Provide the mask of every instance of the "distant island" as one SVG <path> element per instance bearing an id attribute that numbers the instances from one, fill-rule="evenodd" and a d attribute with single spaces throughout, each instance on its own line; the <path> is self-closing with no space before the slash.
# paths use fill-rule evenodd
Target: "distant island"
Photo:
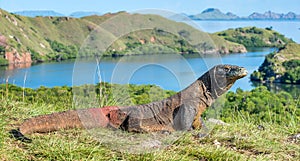
<path id="1" fill-rule="evenodd" d="M 231 12 L 224 13 L 218 9 L 216 8 L 209 8 L 196 15 L 190 15 L 186 13 L 175 15 L 175 19 L 184 19 L 188 17 L 194 20 L 300 20 L 300 15 L 293 12 L 283 13 L 276 13 L 271 11 L 267 11 L 263 13 L 254 12 L 248 16 L 245 17 L 239 16 Z M 88 16 L 97 15 L 102 15 L 104 14 L 94 11 L 77 11 L 72 13 L 68 15 L 64 15 L 64 14 L 49 10 L 36 10 L 32 11 L 21 11 L 13 12 L 13 14 L 15 14 L 28 17 L 39 17 L 39 16 L 43 17 L 47 16 L 58 17 L 69 17 L 80 18 Z M 178 15 L 182 15 L 178 17 L 177 18 Z"/>
<path id="2" fill-rule="evenodd" d="M 86 11 L 76 11 L 78 12 L 74 12 L 69 15 L 70 17 L 79 18 L 86 17 L 87 16 L 96 15 L 101 16 L 102 14 L 98 12 Z"/>
<path id="3" fill-rule="evenodd" d="M 22 15 L 22 16 L 31 17 L 36 17 L 40 16 L 45 17 L 45 16 L 60 17 L 65 16 L 64 14 L 60 13 L 50 10 L 34 10 L 30 11 L 21 11 L 13 12 L 13 14 Z"/>
<path id="4" fill-rule="evenodd" d="M 277 13 L 270 11 L 264 12 L 266 13 L 261 13 L 255 12 L 246 17 L 242 17 L 238 16 L 233 13 L 229 12 L 225 13 L 221 12 L 219 9 L 213 8 L 208 8 L 199 14 L 187 16 L 190 18 L 194 20 L 300 20 L 300 15 L 297 14 L 292 12 L 289 12 L 285 14 L 283 13 Z"/>
<path id="5" fill-rule="evenodd" d="M 69 17 L 80 18 L 93 15 L 102 15 L 101 13 L 93 11 L 80 11 L 74 12 L 69 15 L 65 15 L 61 13 L 50 10 L 31 10 L 33 11 L 27 10 L 29 11 L 21 11 L 13 12 L 13 14 L 15 14 L 28 17 L 33 17 L 31 18 L 38 17 L 44 17 L 48 16 L 57 17 L 64 17 L 68 16 Z"/>

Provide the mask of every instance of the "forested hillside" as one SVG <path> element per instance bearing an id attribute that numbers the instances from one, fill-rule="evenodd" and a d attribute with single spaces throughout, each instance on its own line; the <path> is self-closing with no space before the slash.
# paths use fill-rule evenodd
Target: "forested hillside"
<path id="1" fill-rule="evenodd" d="M 34 18 L 21 16 L 0 10 L 0 62 L 3 66 L 8 63 L 18 63 L 54 60 L 60 60 L 74 58 L 77 56 L 92 56 L 96 54 L 100 54 L 99 51 L 84 50 L 84 52 L 79 52 L 81 47 L 86 44 L 84 43 L 91 34 L 94 35 L 100 30 L 99 25 L 105 25 L 106 20 L 113 19 L 119 19 L 113 22 L 116 24 L 111 24 L 105 29 L 113 34 L 120 31 L 113 29 L 121 26 L 123 30 L 132 27 L 141 26 L 142 30 L 135 30 L 121 35 L 117 35 L 117 41 L 114 41 L 108 49 L 101 54 L 110 55 L 143 54 L 152 54 L 156 52 L 161 53 L 193 53 L 197 52 L 206 53 L 221 53 L 226 54 L 232 52 L 246 52 L 245 46 L 230 42 L 218 37 L 213 38 L 217 43 L 215 46 L 209 35 L 183 23 L 172 21 L 157 15 L 130 14 L 125 12 L 121 12 L 113 14 L 106 14 L 102 16 L 90 16 L 81 18 L 61 17 L 36 17 Z M 105 35 L 100 35 L 102 41 L 105 40 Z M 149 52 L 149 48 L 154 49 L 154 51 Z M 175 32 L 171 33 L 168 29 Z"/>
<path id="2" fill-rule="evenodd" d="M 215 33 L 217 35 L 222 37 L 226 40 L 237 43 L 242 44 L 247 47 L 281 47 L 288 43 L 294 42 L 292 40 L 287 38 L 283 35 L 273 30 L 272 31 L 272 27 L 268 27 L 264 29 L 255 27 L 242 27 L 244 28 L 239 27 L 241 28 L 230 29 L 223 31 Z"/>
<path id="3" fill-rule="evenodd" d="M 288 44 L 284 47 L 280 48 L 278 52 L 275 52 L 270 54 L 266 56 L 265 60 L 258 70 L 251 74 L 251 79 L 255 81 L 259 81 L 276 82 L 283 83 L 300 84 L 300 44 L 291 43 L 289 44 Z"/>

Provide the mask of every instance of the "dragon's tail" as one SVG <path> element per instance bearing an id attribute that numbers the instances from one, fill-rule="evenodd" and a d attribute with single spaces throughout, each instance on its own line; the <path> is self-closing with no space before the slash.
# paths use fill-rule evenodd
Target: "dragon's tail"
<path id="1" fill-rule="evenodd" d="M 88 129 L 100 127 L 108 127 L 118 128 L 123 122 L 126 118 L 128 113 L 122 111 L 120 107 L 114 106 L 107 106 L 102 108 L 93 108 L 77 110 L 72 110 L 61 112 L 54 113 L 46 115 L 37 116 L 26 120 L 21 124 L 18 130 L 11 130 L 10 133 L 12 136 L 18 140 L 28 142 L 32 141 L 29 139 L 23 135 L 29 134 L 36 133 L 42 133 L 56 131 L 64 129 L 81 128 L 86 128 Z"/>
<path id="2" fill-rule="evenodd" d="M 31 118 L 24 121 L 19 128 L 19 131 L 23 134 L 29 134 L 37 132 L 41 133 L 55 131 L 62 129 L 76 128 L 80 128 L 83 126 L 78 115 L 78 112 L 74 110 L 70 110 L 70 111 L 48 114 L 49 115 L 43 115 Z"/>
<path id="3" fill-rule="evenodd" d="M 112 106 L 108 106 L 103 108 L 95 108 L 76 110 L 71 110 L 63 112 L 54 113 L 46 115 L 37 116 L 26 120 L 21 124 L 18 130 L 11 130 L 10 132 L 17 140 L 27 141 L 31 140 L 27 138 L 23 135 L 39 132 L 37 133 L 42 133 L 55 131 L 64 129 L 81 128 L 88 128 L 86 129 L 101 127 L 106 127 L 111 124 L 113 127 L 118 126 L 124 119 L 124 115 L 120 122 L 112 122 L 113 116 L 119 114 L 119 107 Z M 117 118 L 120 119 L 118 115 Z"/>
<path id="4" fill-rule="evenodd" d="M 26 119 L 20 126 L 18 130 L 11 130 L 10 133 L 13 137 L 19 140 L 26 142 L 31 142 L 31 140 L 23 135 L 38 132 L 42 133 L 46 132 L 57 131 L 55 130 L 74 128 L 80 128 L 84 126 L 81 122 L 77 111 L 73 110 L 69 110 L 64 112 L 54 113 L 46 115 L 37 116 L 32 118 Z"/>

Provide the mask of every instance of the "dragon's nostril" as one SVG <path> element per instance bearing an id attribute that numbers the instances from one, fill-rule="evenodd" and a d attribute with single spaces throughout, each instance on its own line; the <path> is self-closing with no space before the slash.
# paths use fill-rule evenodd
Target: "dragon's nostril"
<path id="1" fill-rule="evenodd" d="M 240 68 L 239 71 L 241 74 L 242 75 L 244 76 L 248 74 L 248 71 L 244 68 Z"/>

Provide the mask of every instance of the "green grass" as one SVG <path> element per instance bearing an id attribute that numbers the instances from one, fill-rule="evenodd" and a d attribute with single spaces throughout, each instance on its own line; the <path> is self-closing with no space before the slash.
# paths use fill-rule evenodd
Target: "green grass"
<path id="1" fill-rule="evenodd" d="M 177 141 L 165 149 L 150 153 L 140 154 L 132 154 L 115 150 L 100 143 L 89 135 L 88 131 L 80 130 L 70 130 L 62 131 L 46 134 L 34 134 L 29 136 L 33 139 L 33 143 L 24 143 L 15 140 L 9 137 L 8 132 L 11 128 L 16 128 L 18 123 L 22 122 L 23 118 L 27 118 L 27 113 L 35 113 L 44 110 L 50 111 L 54 107 L 38 104 L 33 104 L 29 105 L 9 100 L 5 100 L 6 104 L 1 106 L 1 131 L 0 135 L 1 153 L 1 158 L 5 160 L 124 160 L 197 160 L 201 159 L 214 160 L 300 160 L 300 151 L 299 142 L 290 142 L 288 138 L 293 132 L 299 130 L 294 127 L 285 127 L 267 123 L 263 124 L 265 131 L 258 130 L 257 125 L 243 120 L 237 120 L 237 123 L 231 123 L 230 126 L 216 126 L 209 135 L 210 136 L 201 139 L 197 138 L 190 134 L 185 135 Z M 216 139 L 220 144 L 220 146 L 215 145 Z"/>
<path id="2" fill-rule="evenodd" d="M 287 38 L 283 35 L 275 31 L 268 28 L 265 29 L 253 27 L 245 27 L 241 28 L 230 29 L 223 31 L 214 34 L 220 36 L 226 40 L 237 43 L 242 44 L 247 47 L 281 47 L 286 44 L 288 43 L 292 43 L 293 41 L 292 40 Z"/>
<path id="3" fill-rule="evenodd" d="M 280 50 L 278 54 L 284 57 L 285 57 L 285 59 L 289 60 L 293 59 L 297 59 L 300 60 L 300 45 L 295 43 L 292 43 L 288 44 L 283 48 Z"/>
<path id="4" fill-rule="evenodd" d="M 61 95 L 56 97 L 66 97 L 68 92 L 62 92 L 67 87 L 46 90 L 41 88 L 39 91 L 48 93 L 47 98 L 39 98 L 43 95 L 36 95 L 34 100 L 27 98 L 28 96 L 22 102 L 22 96 L 15 92 L 19 89 L 11 87 L 6 96 L 6 90 L 2 90 L 0 97 L 0 158 L 3 160 L 202 160 L 296 160 L 300 160 L 300 151 L 299 140 L 294 140 L 289 139 L 293 134 L 300 133 L 299 128 L 299 116 L 291 117 L 289 121 L 294 123 L 279 124 L 271 121 L 258 123 L 255 117 L 244 113 L 239 113 L 233 116 L 228 126 L 216 125 L 212 130 L 207 137 L 201 138 L 196 137 L 198 132 L 196 131 L 187 132 L 166 147 L 162 149 L 145 153 L 129 153 L 123 150 L 119 150 L 92 137 L 88 131 L 79 129 L 67 130 L 43 134 L 32 134 L 27 136 L 34 140 L 30 143 L 24 143 L 16 140 L 10 137 L 9 132 L 12 129 L 16 129 L 23 120 L 33 116 L 50 113 L 57 111 L 62 111 L 70 109 L 70 105 L 69 101 L 58 103 L 59 99 L 54 98 L 58 91 Z M 143 88 L 147 89 L 147 86 L 135 86 L 131 90 L 138 94 L 142 94 Z M 145 95 L 139 95 L 145 97 L 136 97 L 136 99 L 146 99 Z M 259 129 L 257 125 L 262 125 L 264 130 Z M 237 96 L 242 95 L 240 90 Z M 148 99 L 146 102 L 152 101 Z M 270 108 L 269 112 L 273 112 Z"/>

